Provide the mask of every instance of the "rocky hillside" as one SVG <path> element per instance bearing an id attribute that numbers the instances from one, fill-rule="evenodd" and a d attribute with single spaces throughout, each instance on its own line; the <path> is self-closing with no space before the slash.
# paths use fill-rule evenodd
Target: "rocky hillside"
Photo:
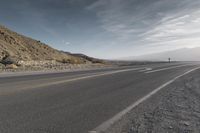
<path id="1" fill-rule="evenodd" d="M 8 29 L 2 26 L 0 26 L 0 62 L 4 64 L 10 64 L 27 65 L 31 65 L 35 63 L 42 62 L 47 62 L 49 61 L 74 64 L 89 63 L 91 62 L 87 60 L 88 59 L 78 57 L 73 55 L 64 53 L 52 48 L 49 46 L 41 42 L 19 34 Z"/>
<path id="2" fill-rule="evenodd" d="M 69 55 L 74 56 L 78 58 L 81 58 L 91 62 L 92 63 L 105 63 L 105 60 L 101 59 L 94 58 L 83 54 L 77 53 L 63 52 Z"/>

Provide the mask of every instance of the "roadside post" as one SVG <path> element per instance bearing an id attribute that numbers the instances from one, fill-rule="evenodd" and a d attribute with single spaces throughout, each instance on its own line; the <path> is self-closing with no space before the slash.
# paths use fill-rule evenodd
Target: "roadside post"
<path id="1" fill-rule="evenodd" d="M 169 63 L 171 63 L 171 58 L 168 58 Z"/>

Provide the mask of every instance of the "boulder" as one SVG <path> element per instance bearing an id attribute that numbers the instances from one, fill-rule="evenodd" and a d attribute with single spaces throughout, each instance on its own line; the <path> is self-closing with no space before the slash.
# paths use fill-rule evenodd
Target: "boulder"
<path id="1" fill-rule="evenodd" d="M 17 65 L 18 59 L 16 57 L 12 56 L 7 56 L 3 57 L 3 58 L 1 62 L 2 64 L 6 65 L 13 64 Z"/>
<path id="2" fill-rule="evenodd" d="M 14 69 L 18 68 L 17 65 L 13 64 L 8 64 L 7 66 L 6 64 L 6 69 Z"/>

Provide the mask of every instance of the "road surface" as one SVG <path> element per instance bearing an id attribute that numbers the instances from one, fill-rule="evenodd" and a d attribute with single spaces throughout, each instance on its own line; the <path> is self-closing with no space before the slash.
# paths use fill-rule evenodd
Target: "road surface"
<path id="1" fill-rule="evenodd" d="M 85 71 L 54 73 L 31 75 L 0 77 L 0 133 L 86 133 L 94 129 L 126 108 L 158 87 L 172 79 L 200 65 L 197 64 L 187 63 L 172 63 L 168 64 L 159 64 L 139 66 L 133 66 Z"/>

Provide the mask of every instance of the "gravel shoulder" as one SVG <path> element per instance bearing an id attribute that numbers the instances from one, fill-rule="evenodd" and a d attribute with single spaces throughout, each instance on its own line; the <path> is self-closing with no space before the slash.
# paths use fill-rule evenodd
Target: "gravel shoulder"
<path id="1" fill-rule="evenodd" d="M 108 133 L 199 133 L 200 129 L 200 70 L 196 70 L 196 71 L 184 76 L 162 90 L 146 101 L 141 104 L 124 117 L 110 129 L 109 129 Z"/>

